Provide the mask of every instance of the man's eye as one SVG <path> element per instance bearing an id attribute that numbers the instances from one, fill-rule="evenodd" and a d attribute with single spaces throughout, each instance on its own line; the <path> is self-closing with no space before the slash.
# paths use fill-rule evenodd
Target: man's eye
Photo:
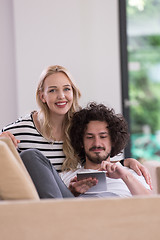
<path id="1" fill-rule="evenodd" d="M 100 136 L 100 138 L 107 138 L 107 135 L 103 136 Z"/>
<path id="2" fill-rule="evenodd" d="M 94 137 L 90 136 L 85 137 L 88 139 L 92 139 Z"/>

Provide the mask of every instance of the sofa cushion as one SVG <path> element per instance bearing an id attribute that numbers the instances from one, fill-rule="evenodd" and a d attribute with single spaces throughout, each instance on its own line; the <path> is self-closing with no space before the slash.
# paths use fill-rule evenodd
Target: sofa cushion
<path id="1" fill-rule="evenodd" d="M 8 200 L 29 199 L 39 199 L 39 197 L 34 185 L 18 153 L 11 140 L 7 138 L 0 138 L 0 199 L 4 200 Z"/>

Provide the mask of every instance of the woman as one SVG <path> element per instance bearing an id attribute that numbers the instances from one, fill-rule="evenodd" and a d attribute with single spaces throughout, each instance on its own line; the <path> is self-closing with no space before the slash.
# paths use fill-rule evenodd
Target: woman
<path id="1" fill-rule="evenodd" d="M 14 144 L 18 148 L 19 153 L 27 149 L 34 148 L 40 150 L 51 162 L 58 172 L 69 167 L 67 164 L 69 158 L 75 159 L 72 157 L 73 151 L 69 141 L 68 130 L 71 116 L 74 112 L 80 109 L 80 106 L 78 105 L 78 101 L 81 95 L 79 90 L 76 86 L 68 70 L 61 66 L 50 66 L 42 72 L 40 77 L 40 81 L 37 88 L 36 97 L 37 102 L 40 109 L 37 111 L 32 112 L 28 115 L 19 119 L 15 122 L 3 128 L 1 136 L 3 136 L 11 138 Z M 72 161 L 69 168 L 75 167 L 75 163 Z"/>
<path id="2" fill-rule="evenodd" d="M 40 77 L 40 81 L 37 88 L 36 97 L 37 102 L 40 109 L 32 112 L 28 115 L 24 117 L 20 118 L 15 122 L 4 127 L 0 136 L 10 137 L 14 144 L 17 148 L 20 154 L 24 150 L 33 148 L 38 150 L 49 159 L 52 164 L 58 172 L 65 170 L 71 170 L 77 168 L 77 163 L 73 154 L 73 150 L 69 140 L 68 131 L 70 124 L 70 120 L 73 113 L 80 109 L 78 102 L 81 95 L 79 90 L 76 86 L 68 70 L 61 66 L 56 65 L 54 66 L 50 66 L 42 72 Z M 143 174 L 148 184 L 150 184 L 150 177 L 146 168 L 137 161 L 133 159 L 125 159 L 124 165 L 131 168 L 136 171 L 139 175 Z"/>

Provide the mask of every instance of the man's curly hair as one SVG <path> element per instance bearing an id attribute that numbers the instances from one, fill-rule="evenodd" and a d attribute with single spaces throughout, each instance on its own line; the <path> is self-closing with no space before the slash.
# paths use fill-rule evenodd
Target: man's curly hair
<path id="1" fill-rule="evenodd" d="M 111 152 L 110 156 L 113 157 L 122 152 L 122 151 L 125 147 L 127 144 L 129 137 L 128 129 L 128 125 L 126 121 L 122 115 L 120 114 L 115 114 L 115 113 L 114 109 L 110 109 L 104 105 L 102 104 L 97 104 L 94 102 L 92 102 L 87 105 L 87 107 L 82 109 L 74 114 L 71 121 L 70 134 L 71 145 L 72 145 L 76 155 L 78 155 L 81 161 L 85 159 L 85 152 L 83 146 L 83 139 L 85 131 L 87 127 L 87 124 L 91 121 L 105 121 L 108 125 L 109 132 L 111 139 L 111 146 L 112 144 Z"/>

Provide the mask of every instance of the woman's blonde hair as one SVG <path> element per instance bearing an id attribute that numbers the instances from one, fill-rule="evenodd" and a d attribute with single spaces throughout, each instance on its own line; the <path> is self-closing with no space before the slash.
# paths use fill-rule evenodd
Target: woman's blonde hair
<path id="1" fill-rule="evenodd" d="M 71 170 L 76 168 L 78 162 L 76 156 L 74 155 L 74 151 L 71 145 L 69 135 L 70 121 L 73 114 L 81 108 L 78 103 L 79 97 L 80 99 L 81 94 L 78 88 L 77 88 L 71 75 L 66 68 L 62 67 L 63 66 L 53 65 L 55 66 L 50 66 L 43 71 L 40 77 L 40 80 L 37 89 L 36 93 L 36 97 L 37 103 L 40 109 L 38 113 L 38 118 L 40 123 L 41 131 L 44 137 L 45 137 L 50 140 L 52 136 L 51 137 L 52 127 L 50 123 L 49 110 L 49 109 L 47 104 L 42 102 L 40 95 L 41 92 L 43 92 L 45 79 L 49 76 L 56 73 L 61 72 L 65 74 L 70 82 L 73 90 L 73 102 L 71 107 L 67 113 L 66 114 L 63 123 L 64 138 L 63 147 L 63 151 L 66 157 L 66 158 L 62 166 L 62 171 L 67 170 Z"/>

